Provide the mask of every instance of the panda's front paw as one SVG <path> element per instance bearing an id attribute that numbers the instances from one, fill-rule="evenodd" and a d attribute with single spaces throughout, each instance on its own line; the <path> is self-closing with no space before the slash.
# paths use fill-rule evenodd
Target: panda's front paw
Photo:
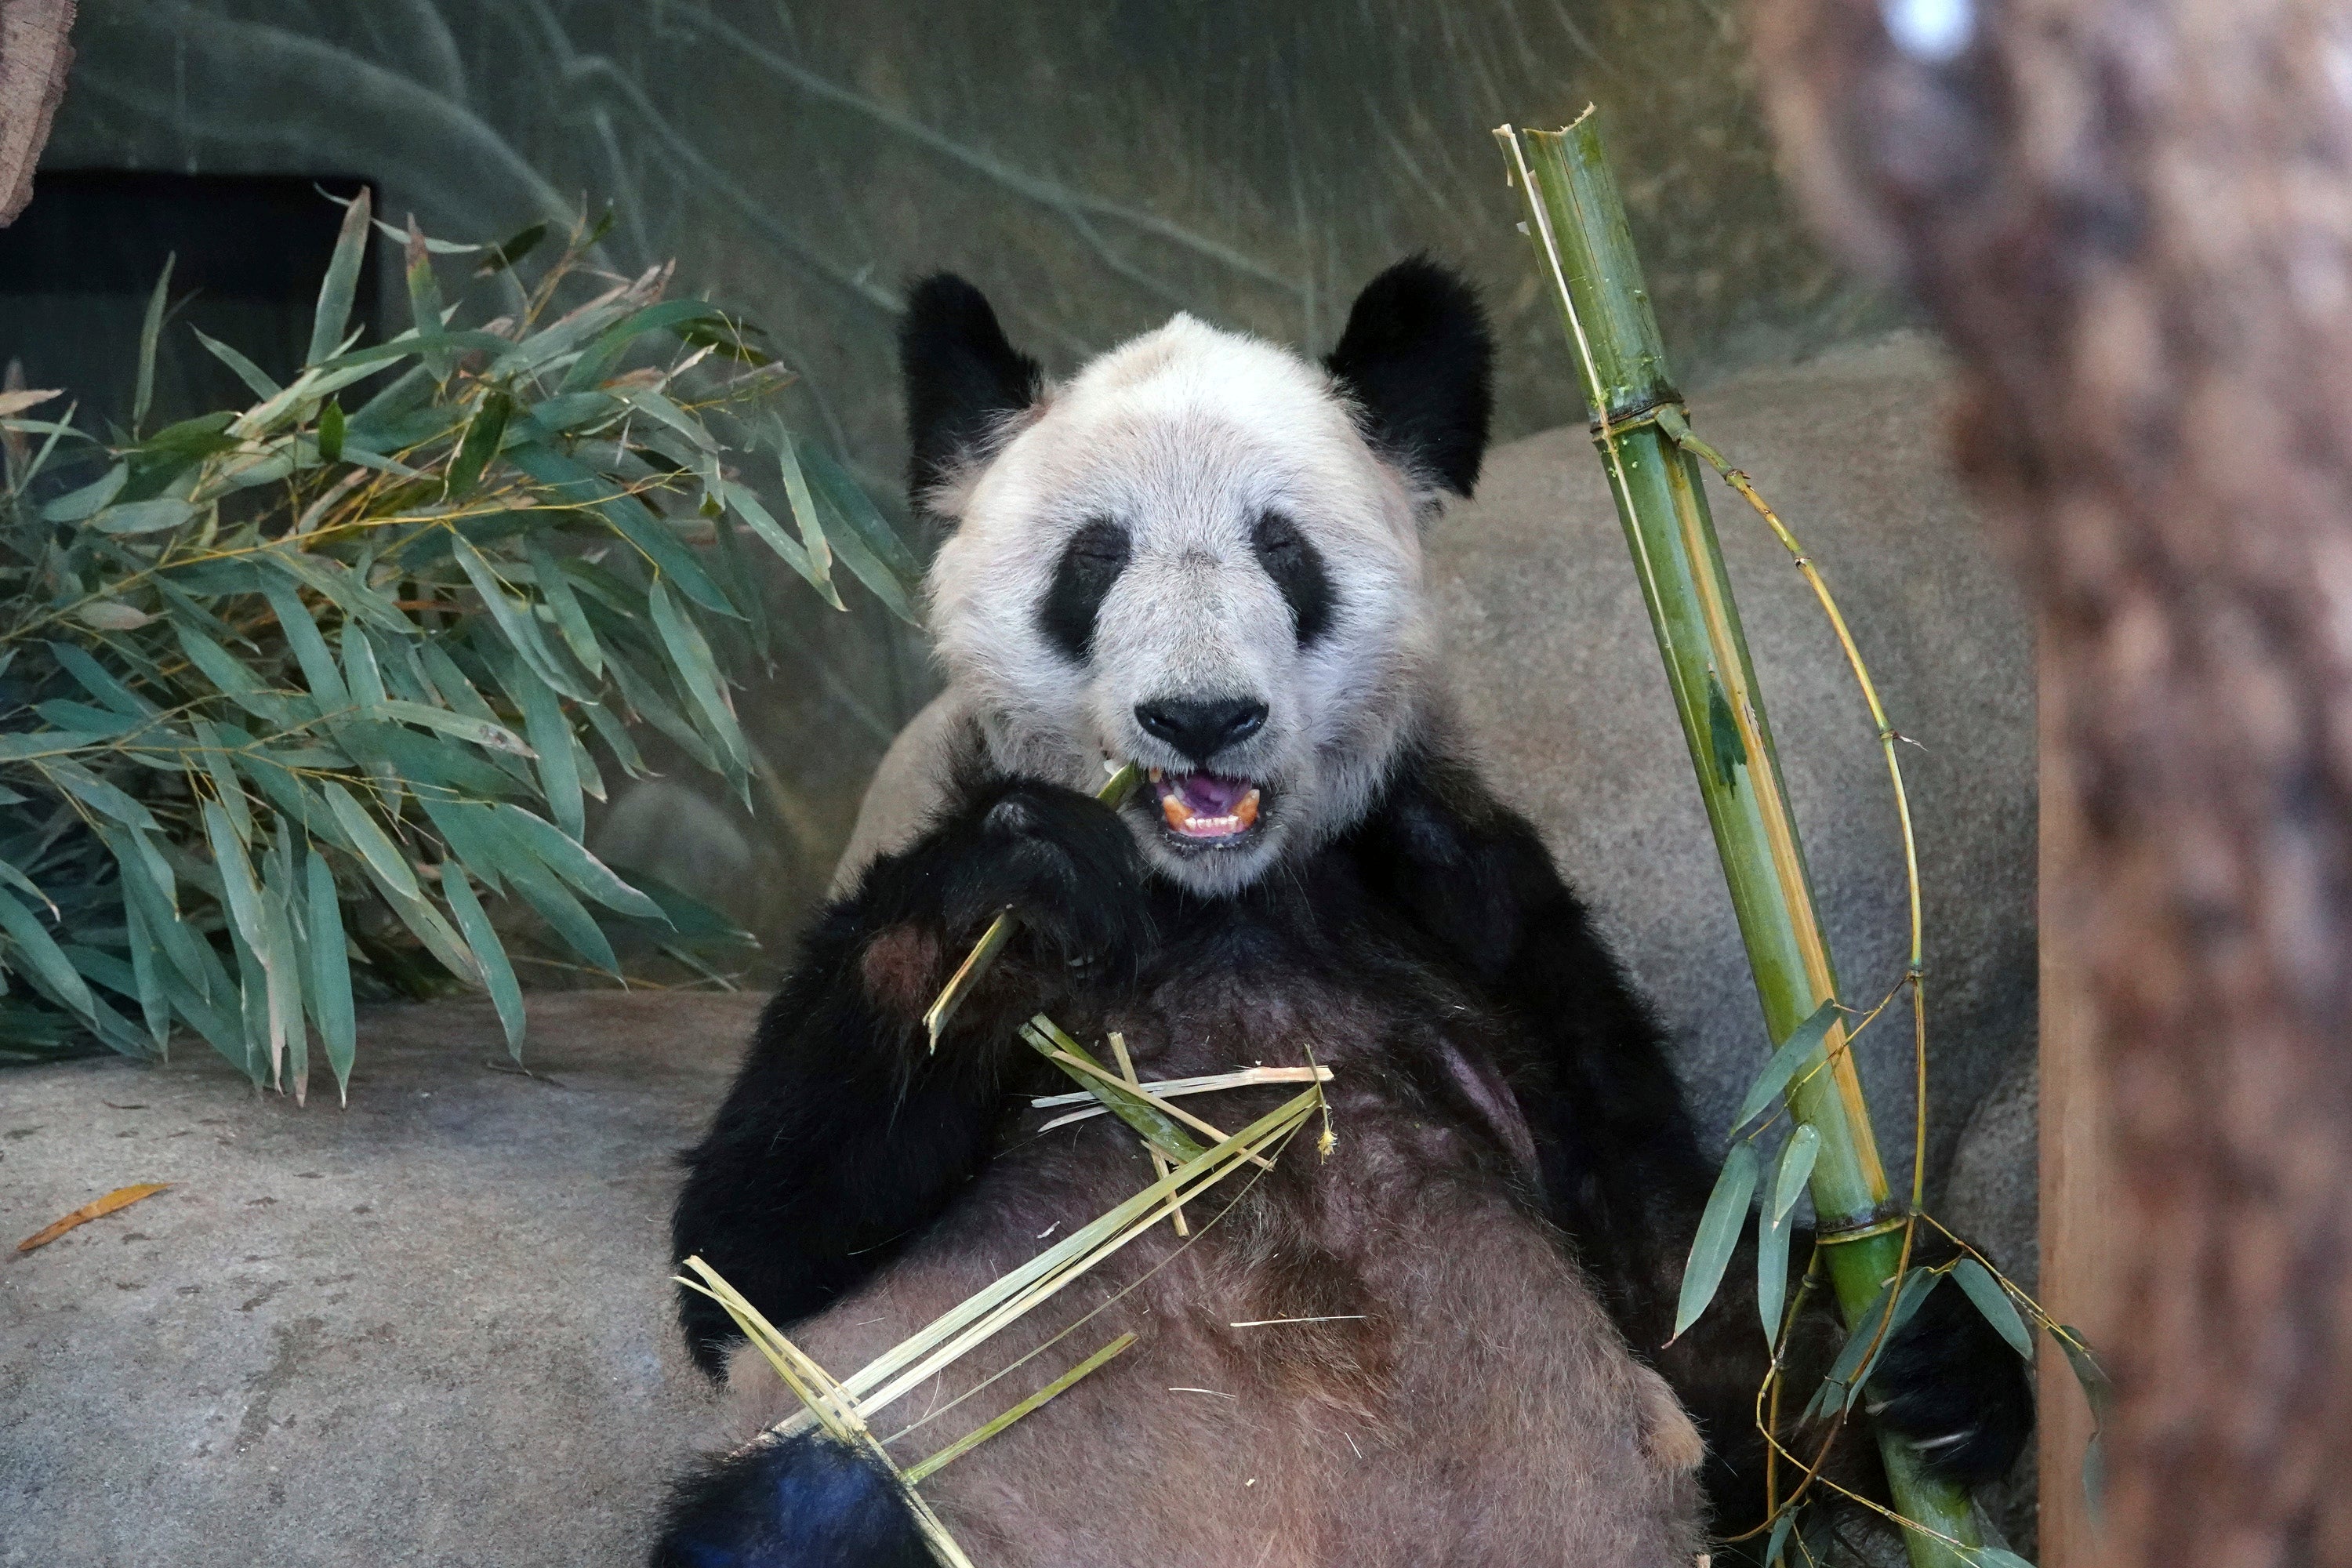
<path id="1" fill-rule="evenodd" d="M 2033 1428 L 2036 1409 L 2028 1366 L 1957 1286 L 1940 1280 L 1887 1345 L 1873 1380 L 1874 1413 L 1883 1424 L 1911 1441 L 1934 1476 L 1973 1487 L 1998 1479 L 2012 1467 Z"/>
<path id="2" fill-rule="evenodd" d="M 1141 892 L 1142 863 L 1131 831 L 1113 809 L 1090 796 L 1058 785 L 1024 780 L 1003 786 L 970 807 L 937 868 L 944 925 L 957 951 L 1001 911 L 1011 908 L 1022 922 L 1020 941 L 1037 957 L 1087 973 L 1132 973 L 1151 936 Z"/>

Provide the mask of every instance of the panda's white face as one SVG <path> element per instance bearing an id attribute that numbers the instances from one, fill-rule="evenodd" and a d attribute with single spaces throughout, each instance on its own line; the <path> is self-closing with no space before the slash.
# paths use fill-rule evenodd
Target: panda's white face
<path id="1" fill-rule="evenodd" d="M 1322 363 L 1183 316 L 1098 358 L 1058 388 L 1007 342 L 988 301 L 965 280 L 941 273 L 913 289 L 900 334 L 916 502 L 951 526 L 929 577 L 932 622 L 940 658 L 1000 770 L 1094 790 L 1108 766 L 1141 764 L 1150 782 L 1126 806 L 1148 859 L 1172 880 L 1208 895 L 1233 893 L 1360 819 L 1424 707 L 1434 639 L 1423 598 L 1419 530 L 1444 492 L 1471 493 L 1487 437 L 1493 348 L 1475 296 L 1456 275 L 1415 258 L 1376 277 L 1356 300 L 1340 340 Z"/>
<path id="2" fill-rule="evenodd" d="M 1206 894 L 1230 893 L 1352 823 L 1368 806 L 1416 708 L 1433 649 L 1417 535 L 1425 497 L 1368 445 L 1328 373 L 1284 350 L 1182 317 L 1099 358 L 1030 408 L 988 464 L 933 504 L 956 519 L 930 574 L 933 633 L 950 679 L 977 713 L 997 766 L 1092 790 L 1108 764 L 1137 763 L 1150 771 L 1128 809 L 1148 858 L 1169 877 Z"/>

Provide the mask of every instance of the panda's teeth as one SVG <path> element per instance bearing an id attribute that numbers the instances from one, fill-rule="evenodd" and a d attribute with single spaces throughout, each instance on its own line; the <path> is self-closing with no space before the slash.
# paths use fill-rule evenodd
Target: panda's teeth
<path id="1" fill-rule="evenodd" d="M 1148 779 L 1154 784 L 1160 783 L 1164 777 L 1163 770 L 1156 766 L 1148 768 Z"/>
<path id="2" fill-rule="evenodd" d="M 1255 825 L 1257 816 L 1260 800 L 1260 791 L 1254 787 L 1247 792 L 1235 806 L 1234 816 L 1241 827 L 1245 829 Z"/>
<path id="3" fill-rule="evenodd" d="M 1194 816 L 1192 810 L 1175 791 L 1162 796 L 1161 806 L 1163 816 L 1170 828 L 1181 832 L 1184 831 Z"/>

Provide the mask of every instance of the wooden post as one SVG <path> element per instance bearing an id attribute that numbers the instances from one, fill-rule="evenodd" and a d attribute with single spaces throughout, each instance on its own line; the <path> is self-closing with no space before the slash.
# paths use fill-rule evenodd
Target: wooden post
<path id="1" fill-rule="evenodd" d="M 2095 1059 L 2085 980 L 2064 900 L 2082 833 L 2058 718 L 2061 697 L 2045 668 L 2041 691 L 2040 847 L 2040 1299 L 2054 1317 L 2083 1331 L 2094 1345 L 2104 1343 L 2111 1329 L 2105 1294 L 2116 1199 L 2105 1140 L 2104 1089 Z M 2083 1480 L 2083 1460 L 2094 1426 L 2091 1409 L 2064 1355 L 2045 1337 L 2038 1357 L 2040 1568 L 2096 1568 L 2099 1544 Z"/>
<path id="2" fill-rule="evenodd" d="M 2343 0 L 1761 0 L 1751 15 L 1763 85 L 1800 192 L 1848 255 L 1884 268 L 1933 314 L 1961 369 L 1960 453 L 2041 613 L 2059 778 L 2043 808 L 2071 806 L 2079 832 L 2060 858 L 2050 923 L 2082 977 L 2085 1049 L 2113 1180 L 2103 1359 L 2113 1376 L 2099 1561 L 2117 1568 L 2342 1568 L 2352 1563 L 2352 1488 L 2344 1478 L 2352 1403 L 2352 68 Z"/>

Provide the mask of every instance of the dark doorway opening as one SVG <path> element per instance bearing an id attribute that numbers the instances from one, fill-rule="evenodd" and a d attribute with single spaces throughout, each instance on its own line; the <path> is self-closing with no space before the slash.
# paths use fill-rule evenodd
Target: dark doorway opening
<path id="1" fill-rule="evenodd" d="M 63 388 L 68 396 L 35 411 L 36 417 L 58 417 L 69 399 L 79 404 L 76 425 L 105 439 L 130 423 L 142 313 L 167 257 L 176 257 L 169 293 L 177 304 L 159 342 L 149 429 L 201 413 L 250 404 L 256 395 L 194 336 L 192 326 L 239 351 L 280 384 L 299 368 L 308 345 L 313 305 L 342 219 L 342 208 L 320 192 L 345 199 L 367 183 L 351 175 L 228 175 L 117 171 L 41 171 L 34 201 L 12 226 L 0 230 L 0 363 L 18 361 L 26 385 Z M 375 341 L 378 310 L 377 246 L 369 246 L 352 321 Z"/>

